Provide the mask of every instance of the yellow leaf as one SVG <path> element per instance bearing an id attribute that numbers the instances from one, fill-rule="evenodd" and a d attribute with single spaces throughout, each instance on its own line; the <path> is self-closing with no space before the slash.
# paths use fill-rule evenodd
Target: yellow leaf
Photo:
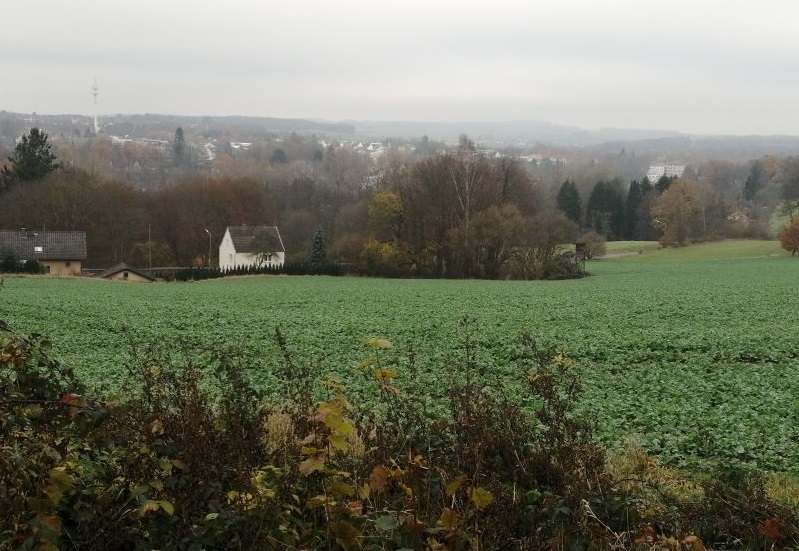
<path id="1" fill-rule="evenodd" d="M 140 506 L 139 511 L 140 516 L 143 516 L 150 512 L 154 512 L 158 510 L 160 506 L 157 501 L 148 500 Z"/>
<path id="2" fill-rule="evenodd" d="M 329 401 L 327 402 L 322 402 L 317 408 L 317 410 L 312 420 L 324 422 L 329 416 L 334 415 L 342 415 L 342 408 L 338 403 Z"/>
<path id="3" fill-rule="evenodd" d="M 306 501 L 307 506 L 312 509 L 318 507 L 327 503 L 328 499 L 325 495 L 318 495 L 311 498 Z"/>
<path id="4" fill-rule="evenodd" d="M 440 517 L 440 521 L 443 527 L 448 531 L 452 531 L 457 529 L 460 520 L 456 512 L 449 508 L 444 508 Z"/>
<path id="5" fill-rule="evenodd" d="M 52 485 L 62 490 L 69 490 L 73 485 L 73 479 L 66 471 L 66 467 L 57 467 L 49 470 L 49 480 Z"/>
<path id="6" fill-rule="evenodd" d="M 365 499 L 369 498 L 371 491 L 370 487 L 368 483 L 365 483 L 357 489 L 357 493 L 359 498 L 361 499 Z"/>
<path id="7" fill-rule="evenodd" d="M 366 340 L 366 344 L 374 348 L 387 349 L 393 348 L 393 344 L 389 341 L 385 339 L 375 338 L 370 338 Z"/>
<path id="8" fill-rule="evenodd" d="M 62 526 L 60 519 L 55 515 L 51 514 L 37 513 L 37 519 L 41 522 L 47 526 L 53 531 L 57 533 L 60 533 Z"/>
<path id="9" fill-rule="evenodd" d="M 325 460 L 324 456 L 318 455 L 310 457 L 299 464 L 299 471 L 303 474 L 307 476 L 314 472 L 323 468 Z"/>
<path id="10" fill-rule="evenodd" d="M 354 433 L 354 426 L 343 418 L 341 415 L 331 415 L 324 420 L 324 425 L 341 435 L 348 435 Z"/>
<path id="11" fill-rule="evenodd" d="M 161 509 L 165 511 L 168 515 L 172 516 L 174 513 L 174 507 L 172 503 L 168 501 L 162 500 L 157 502 Z"/>
<path id="12" fill-rule="evenodd" d="M 318 453 L 319 451 L 316 447 L 312 447 L 302 446 L 300 450 L 301 455 L 314 455 Z"/>
<path id="13" fill-rule="evenodd" d="M 332 434 L 328 439 L 329 444 L 335 449 L 339 451 L 346 451 L 348 448 L 348 442 L 346 437 L 342 435 L 338 434 Z"/>
<path id="14" fill-rule="evenodd" d="M 355 367 L 357 368 L 355 369 L 362 371 L 374 364 L 377 360 L 374 356 L 363 361 Z"/>
<path id="15" fill-rule="evenodd" d="M 493 496 L 490 491 L 477 487 L 479 488 L 471 488 L 469 493 L 471 501 L 478 509 L 482 509 L 490 505 L 493 501 Z"/>
<path id="16" fill-rule="evenodd" d="M 178 469 L 182 470 L 186 470 L 187 466 L 185 462 L 179 459 L 173 459 L 172 461 L 171 459 L 171 464 Z"/>
<path id="17" fill-rule="evenodd" d="M 376 369 L 374 372 L 374 376 L 378 379 L 384 381 L 392 379 L 397 377 L 397 373 L 391 370 L 387 369 Z"/>
<path id="18" fill-rule="evenodd" d="M 467 477 L 466 475 L 459 475 L 448 484 L 445 488 L 445 492 L 447 496 L 453 496 L 465 481 L 466 481 Z"/>
<path id="19" fill-rule="evenodd" d="M 352 486 L 347 484 L 340 481 L 333 481 L 331 484 L 331 491 L 348 496 L 353 496 L 355 493 L 355 488 Z"/>

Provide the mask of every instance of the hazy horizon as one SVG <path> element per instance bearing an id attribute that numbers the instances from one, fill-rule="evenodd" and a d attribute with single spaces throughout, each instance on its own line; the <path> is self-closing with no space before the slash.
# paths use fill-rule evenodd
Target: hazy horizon
<path id="1" fill-rule="evenodd" d="M 249 116 L 354 121 L 465 123 L 530 121 L 587 129 L 629 129 L 741 135 L 799 135 L 799 122 L 790 114 L 799 88 L 799 77 L 790 70 L 799 39 L 793 28 L 799 6 L 786 0 L 767 0 L 756 5 L 737 0 L 631 2 L 626 0 L 524 2 L 509 0 L 477 5 L 443 1 L 365 5 L 354 1 L 278 0 L 268 3 L 246 0 L 229 2 L 144 0 L 134 4 L 113 4 L 92 0 L 64 3 L 46 0 L 36 4 L 14 3 L 3 9 L 8 21 L 17 21 L 0 35 L 0 69 L 6 77 L 0 85 L 0 109 L 24 113 L 91 115 L 94 78 L 100 87 L 98 114 L 154 114 L 200 116 Z"/>

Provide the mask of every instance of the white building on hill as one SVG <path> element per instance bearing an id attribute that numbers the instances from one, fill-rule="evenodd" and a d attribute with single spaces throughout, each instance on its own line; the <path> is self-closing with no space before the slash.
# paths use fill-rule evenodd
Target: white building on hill
<path id="1" fill-rule="evenodd" d="M 687 165 L 674 163 L 663 163 L 652 165 L 649 168 L 646 177 L 653 186 L 662 176 L 681 178 Z"/>
<path id="2" fill-rule="evenodd" d="M 278 267 L 283 265 L 285 260 L 285 250 L 277 226 L 228 226 L 219 248 L 219 266 L 223 271 L 237 267 L 253 266 Z"/>

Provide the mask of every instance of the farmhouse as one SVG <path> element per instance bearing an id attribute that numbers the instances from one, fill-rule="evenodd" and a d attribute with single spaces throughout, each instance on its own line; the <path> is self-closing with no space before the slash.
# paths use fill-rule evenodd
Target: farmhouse
<path id="1" fill-rule="evenodd" d="M 273 226 L 248 226 L 228 226 L 219 248 L 219 267 L 224 270 L 236 267 L 253 266 L 261 266 L 278 267 L 284 265 L 285 253 L 284 246 L 277 227 Z"/>
<path id="2" fill-rule="evenodd" d="M 107 279 L 124 281 L 143 282 L 151 282 L 155 281 L 155 278 L 147 272 L 134 268 L 124 263 L 120 263 L 98 274 L 97 277 Z"/>
<path id="3" fill-rule="evenodd" d="M 16 259 L 20 261 L 36 260 L 43 266 L 46 274 L 62 276 L 74 276 L 81 275 L 82 265 L 87 256 L 86 235 L 84 231 L 29 231 L 23 228 L 19 230 L 0 230 L 0 256 L 12 255 Z"/>

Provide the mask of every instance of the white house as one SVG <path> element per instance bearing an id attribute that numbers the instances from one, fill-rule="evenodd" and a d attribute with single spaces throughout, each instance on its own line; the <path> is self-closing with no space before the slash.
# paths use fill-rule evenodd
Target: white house
<path id="1" fill-rule="evenodd" d="M 231 269 L 235 267 L 258 266 L 278 267 L 284 265 L 285 251 L 277 226 L 228 226 L 219 248 L 219 267 L 223 270 Z"/>

